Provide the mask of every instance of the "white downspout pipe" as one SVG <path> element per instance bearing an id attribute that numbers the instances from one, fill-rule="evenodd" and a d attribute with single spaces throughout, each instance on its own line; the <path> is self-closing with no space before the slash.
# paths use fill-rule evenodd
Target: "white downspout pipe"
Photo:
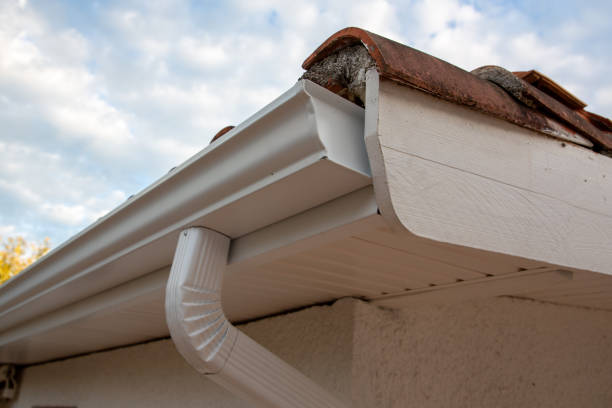
<path id="1" fill-rule="evenodd" d="M 347 406 L 308 378 L 247 336 L 230 323 L 224 315 L 221 302 L 222 282 L 228 255 L 230 239 L 214 231 L 198 227 L 194 227 L 185 230 L 180 234 L 167 286 L 165 307 L 168 326 L 173 340 L 178 350 L 191 366 L 235 394 L 239 395 L 260 407 L 289 408 L 304 408 L 343 407 Z"/>

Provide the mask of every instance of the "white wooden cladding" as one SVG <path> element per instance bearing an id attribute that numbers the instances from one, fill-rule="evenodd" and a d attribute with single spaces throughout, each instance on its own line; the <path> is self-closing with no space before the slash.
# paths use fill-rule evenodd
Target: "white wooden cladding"
<path id="1" fill-rule="evenodd" d="M 386 219 L 418 236 L 437 241 L 521 257 L 535 261 L 605 273 L 612 274 L 612 159 L 579 146 L 549 138 L 385 80 L 378 84 L 378 93 L 367 97 L 366 114 L 366 133 L 368 149 L 371 159 L 383 162 L 372 165 L 377 199 Z"/>

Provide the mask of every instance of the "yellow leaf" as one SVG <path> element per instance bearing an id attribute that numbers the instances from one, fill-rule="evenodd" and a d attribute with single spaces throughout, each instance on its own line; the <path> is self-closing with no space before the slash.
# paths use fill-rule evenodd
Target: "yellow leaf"
<path id="1" fill-rule="evenodd" d="M 50 248 L 48 237 L 43 242 L 39 243 L 34 242 L 28 244 L 26 240 L 22 237 L 10 237 L 4 240 L 0 236 L 0 284 L 1 284 L 13 277 L 48 252 Z"/>

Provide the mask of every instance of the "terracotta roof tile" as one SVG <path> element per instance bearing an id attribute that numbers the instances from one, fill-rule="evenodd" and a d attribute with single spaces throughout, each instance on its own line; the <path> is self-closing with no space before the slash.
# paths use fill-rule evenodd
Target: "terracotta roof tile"
<path id="1" fill-rule="evenodd" d="M 576 134 L 584 137 L 593 142 L 595 150 L 612 151 L 612 127 L 609 119 L 584 111 L 584 103 L 549 78 L 536 71 L 519 72 L 514 74 L 499 67 L 483 67 L 472 73 L 463 70 L 449 63 L 407 46 L 362 29 L 351 27 L 342 30 L 331 36 L 306 59 L 302 67 L 307 70 L 315 64 L 328 56 L 345 48 L 358 44 L 364 45 L 375 62 L 379 74 L 385 78 L 420 90 L 449 101 L 464 105 L 510 122 L 549 135 Z"/>
<path id="2" fill-rule="evenodd" d="M 612 121 L 609 119 L 600 115 L 584 110 L 579 112 L 590 121 L 593 125 L 597 127 L 601 130 L 608 132 L 612 132 Z"/>
<path id="3" fill-rule="evenodd" d="M 216 140 L 234 128 L 236 126 L 230 125 L 223 128 L 216 133 L 211 140 L 210 143 L 214 142 Z"/>
<path id="4" fill-rule="evenodd" d="M 558 94 L 545 92 L 539 88 L 524 80 L 509 71 L 497 66 L 485 66 L 472 71 L 472 73 L 483 79 L 488 80 L 500 86 L 519 101 L 537 111 L 541 112 L 547 116 L 555 119 L 577 131 L 595 143 L 607 148 L 612 147 L 612 139 L 609 139 L 606 134 L 595 126 L 575 109 L 562 102 L 573 96 L 548 78 L 548 84 L 555 84 Z M 564 91 L 563 96 L 557 98 L 552 95 L 562 94 L 560 90 Z"/>
<path id="5" fill-rule="evenodd" d="M 513 72 L 514 75 L 532 85 L 538 89 L 561 102 L 572 109 L 577 110 L 585 108 L 587 105 L 575 96 L 548 77 L 535 70 L 528 71 L 523 71 Z"/>

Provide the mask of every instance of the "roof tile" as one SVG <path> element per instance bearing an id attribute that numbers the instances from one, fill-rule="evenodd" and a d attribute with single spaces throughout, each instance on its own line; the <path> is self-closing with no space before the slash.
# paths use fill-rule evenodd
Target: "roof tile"
<path id="1" fill-rule="evenodd" d="M 532 85 L 538 89 L 561 102 L 572 109 L 577 110 L 585 108 L 587 105 L 579 99 L 550 78 L 535 70 L 528 71 L 521 71 L 513 72 L 514 75 Z"/>
<path id="2" fill-rule="evenodd" d="M 213 137 L 210 142 L 211 143 L 215 141 L 228 132 L 234 128 L 236 126 L 230 125 L 228 126 L 227 126 L 218 131 Z"/>
<path id="3" fill-rule="evenodd" d="M 364 45 L 376 63 L 377 70 L 382 77 L 420 90 L 449 101 L 468 106 L 474 109 L 536 131 L 550 135 L 580 135 L 592 141 L 596 150 L 605 151 L 612 151 L 612 123 L 609 119 L 583 110 L 585 104 L 549 78 L 534 70 L 514 74 L 499 67 L 482 67 L 473 74 L 444 61 L 407 46 L 359 28 L 349 27 L 336 33 L 329 38 L 306 59 L 302 66 L 306 70 L 326 57 L 347 47 L 359 44 Z"/>

